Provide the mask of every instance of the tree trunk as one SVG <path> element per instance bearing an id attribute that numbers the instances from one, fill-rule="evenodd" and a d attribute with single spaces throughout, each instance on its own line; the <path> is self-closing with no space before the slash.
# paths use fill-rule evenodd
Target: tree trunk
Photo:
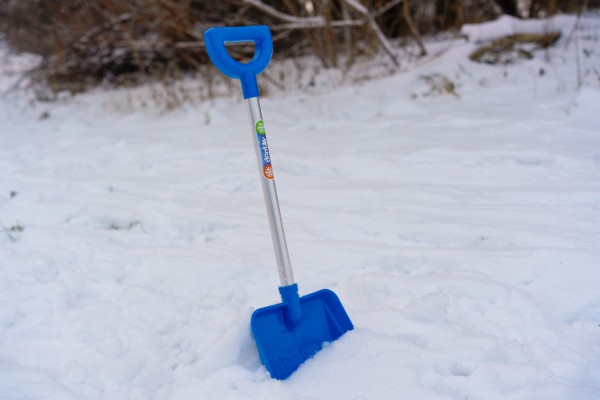
<path id="1" fill-rule="evenodd" d="M 403 0 L 402 5 L 403 5 L 402 10 L 403 17 L 407 24 L 412 35 L 416 40 L 421 52 L 420 55 L 423 56 L 428 55 L 422 39 L 412 18 L 410 14 L 409 3 L 407 0 Z"/>
<path id="2" fill-rule="evenodd" d="M 517 0 L 496 0 L 496 2 L 500 7 L 502 9 L 503 13 L 513 16 L 518 17 L 520 17 L 519 12 L 518 14 Z"/>
<path id="3" fill-rule="evenodd" d="M 548 15 L 551 16 L 555 15 L 557 12 L 557 0 L 548 0 Z"/>
<path id="4" fill-rule="evenodd" d="M 436 0 L 435 7 L 435 20 L 437 28 L 441 30 L 445 30 L 452 27 L 459 28 L 463 23 L 465 3 L 464 0 Z"/>

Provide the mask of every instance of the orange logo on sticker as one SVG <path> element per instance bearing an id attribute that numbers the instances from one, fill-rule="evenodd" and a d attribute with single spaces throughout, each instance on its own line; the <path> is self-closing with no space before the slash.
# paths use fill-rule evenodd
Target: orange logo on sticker
<path id="1" fill-rule="evenodd" d="M 263 170 L 263 174 L 266 179 L 270 179 L 270 180 L 274 178 L 273 170 L 271 165 L 266 165 Z"/>

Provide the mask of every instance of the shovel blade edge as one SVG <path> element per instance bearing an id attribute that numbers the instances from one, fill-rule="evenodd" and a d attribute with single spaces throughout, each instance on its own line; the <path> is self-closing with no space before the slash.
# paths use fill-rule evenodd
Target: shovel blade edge
<path id="1" fill-rule="evenodd" d="M 277 304 L 255 310 L 251 318 L 251 328 L 259 353 L 261 360 L 273 378 L 281 380 L 288 377 L 305 361 L 313 356 L 322 348 L 324 344 L 336 340 L 346 332 L 353 329 L 353 325 L 338 297 L 332 290 L 325 289 L 300 297 L 301 318 L 291 325 L 286 315 L 289 306 L 285 303 Z"/>

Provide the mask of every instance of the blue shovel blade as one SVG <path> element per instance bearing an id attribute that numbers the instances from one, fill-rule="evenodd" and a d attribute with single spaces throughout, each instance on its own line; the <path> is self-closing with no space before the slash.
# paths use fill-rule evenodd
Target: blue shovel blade
<path id="1" fill-rule="evenodd" d="M 283 303 L 257 309 L 251 317 L 251 328 L 262 361 L 272 377 L 278 379 L 287 379 L 304 361 L 313 356 L 327 343 L 337 339 L 349 330 L 353 329 L 353 325 L 339 299 L 333 291 L 325 289 L 298 298 L 300 313 L 296 313 L 296 317 L 290 316 L 292 308 L 289 303 L 294 301 L 293 296 L 291 301 L 287 301 L 282 291 Z M 294 298 L 298 301 L 297 286 Z"/>

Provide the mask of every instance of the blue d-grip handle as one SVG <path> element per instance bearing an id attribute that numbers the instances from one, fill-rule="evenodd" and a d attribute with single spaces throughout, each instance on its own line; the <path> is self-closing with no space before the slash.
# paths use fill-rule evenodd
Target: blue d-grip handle
<path id="1" fill-rule="evenodd" d="M 262 72 L 269 64 L 273 51 L 271 33 L 266 25 L 255 26 L 232 27 L 210 28 L 204 32 L 204 39 L 207 52 L 214 65 L 224 74 L 232 78 L 240 80 L 244 99 L 260 96 L 256 76 Z M 255 43 L 255 53 L 253 59 L 247 63 L 241 63 L 235 60 L 230 56 L 225 47 L 225 42 L 246 42 L 251 41 Z"/>

